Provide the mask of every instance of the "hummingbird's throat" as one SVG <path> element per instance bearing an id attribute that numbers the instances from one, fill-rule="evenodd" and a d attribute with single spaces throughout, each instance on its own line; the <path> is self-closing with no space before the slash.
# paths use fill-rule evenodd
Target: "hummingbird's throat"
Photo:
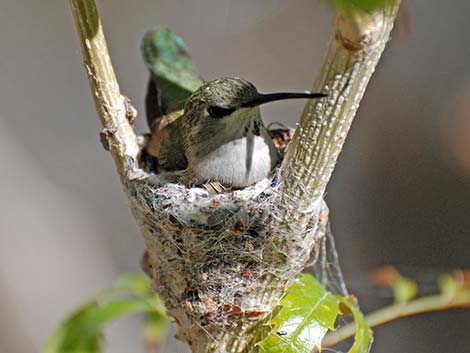
<path id="1" fill-rule="evenodd" d="M 254 119 L 250 124 L 246 126 L 246 131 L 248 135 L 251 131 L 251 135 L 252 134 L 255 136 L 260 136 L 261 132 L 260 131 L 262 123 L 258 119 Z"/>
<path id="2" fill-rule="evenodd" d="M 252 135 L 256 136 L 260 136 L 261 132 L 261 130 L 264 126 L 261 117 L 261 115 L 259 107 L 250 107 L 252 108 L 248 108 L 246 116 L 247 119 L 246 124 L 244 129 L 245 133 L 245 136 Z"/>

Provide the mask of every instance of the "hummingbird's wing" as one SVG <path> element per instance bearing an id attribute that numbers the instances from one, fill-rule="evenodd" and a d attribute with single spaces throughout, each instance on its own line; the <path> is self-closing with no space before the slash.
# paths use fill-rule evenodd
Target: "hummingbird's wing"
<path id="1" fill-rule="evenodd" d="M 157 26 L 148 32 L 145 36 L 142 43 L 142 52 L 144 61 L 150 73 L 146 102 L 147 120 L 151 129 L 154 121 L 162 116 L 183 108 L 186 101 L 193 92 L 203 84 L 203 81 L 199 75 L 188 53 L 182 38 L 178 36 L 168 29 Z"/>
<path id="2" fill-rule="evenodd" d="M 150 72 L 150 76 L 146 98 L 146 109 L 147 121 L 152 134 L 147 151 L 157 158 L 160 166 L 168 170 L 175 170 L 184 169 L 187 164 L 181 139 L 181 130 L 182 126 L 180 117 L 186 101 L 196 89 L 200 87 L 203 83 L 191 59 L 181 38 L 168 29 L 157 26 L 149 31 L 145 36 L 142 43 L 142 52 L 144 61 Z"/>

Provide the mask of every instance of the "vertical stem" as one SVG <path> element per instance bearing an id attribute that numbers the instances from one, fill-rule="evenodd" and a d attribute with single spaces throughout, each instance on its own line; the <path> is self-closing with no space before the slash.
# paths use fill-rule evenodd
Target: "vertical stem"
<path id="1" fill-rule="evenodd" d="M 314 201 L 323 197 L 328 182 L 366 88 L 388 40 L 399 5 L 401 0 L 392 0 L 388 6 L 369 13 L 350 7 L 337 7 L 337 14 L 333 32 L 319 76 L 315 82 L 312 91 L 327 93 L 330 97 L 309 102 L 305 107 L 293 140 L 290 145 L 281 169 L 281 194 L 278 206 L 279 215 L 281 223 L 289 223 L 291 227 L 296 225 L 303 227 L 315 209 Z"/>
<path id="2" fill-rule="evenodd" d="M 94 0 L 70 0 L 70 5 L 75 22 L 84 60 L 84 64 L 88 77 L 90 86 L 100 120 L 104 128 L 102 133 L 103 143 L 110 151 L 114 159 L 121 182 L 125 185 L 128 172 L 134 169 L 139 150 L 135 133 L 126 116 L 126 109 L 124 98 L 121 94 L 111 61 L 96 5 Z"/>

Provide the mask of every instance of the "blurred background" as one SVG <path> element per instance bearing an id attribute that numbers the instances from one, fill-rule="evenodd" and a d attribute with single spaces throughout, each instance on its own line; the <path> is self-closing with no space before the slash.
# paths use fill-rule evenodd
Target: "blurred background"
<path id="1" fill-rule="evenodd" d="M 121 272 L 139 271 L 139 261 L 145 246 L 130 213 L 111 159 L 98 142 L 100 127 L 91 97 L 67 0 L 27 1 L 1 0 L 0 5 L 0 163 L 0 353 L 39 352 L 52 328 L 69 312 L 86 298 L 107 285 Z M 426 281 L 444 271 L 470 267 L 470 57 L 469 32 L 470 1 L 464 0 L 445 2 L 435 0 L 407 1 L 407 14 L 402 16 L 368 89 L 330 184 L 327 196 L 340 259 L 351 291 L 358 294 L 363 309 L 371 309 L 387 302 L 380 294 L 369 289 L 366 278 L 370 270 L 383 264 L 394 264 Z M 308 90 L 319 66 L 331 29 L 333 14 L 324 1 L 310 0 L 99 0 L 98 4 L 121 89 L 141 112 L 136 129 L 145 131 L 143 105 L 147 75 L 139 51 L 140 41 L 145 31 L 157 24 L 168 26 L 184 38 L 203 77 L 240 76 L 250 80 L 262 91 Z M 454 310 L 402 320 L 376 329 L 374 352 L 391 353 L 465 352 L 470 346 L 470 311 Z M 140 318 L 131 318 L 112 324 L 106 335 L 106 353 L 143 352 Z M 302 102 L 282 102 L 264 107 L 264 118 L 293 126 L 302 108 Z M 163 348 L 163 352 L 185 352 L 185 346 L 170 340 Z"/>

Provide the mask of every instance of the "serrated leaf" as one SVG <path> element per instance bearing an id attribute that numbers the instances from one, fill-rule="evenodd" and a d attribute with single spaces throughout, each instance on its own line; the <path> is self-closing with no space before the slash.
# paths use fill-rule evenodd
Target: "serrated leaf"
<path id="1" fill-rule="evenodd" d="M 125 315 L 146 312 L 165 321 L 165 317 L 161 310 L 161 304 L 155 294 L 150 291 L 150 286 L 147 279 L 143 276 L 131 275 L 124 275 L 119 278 L 111 288 L 103 291 L 93 298 L 87 301 L 66 318 L 54 331 L 50 336 L 43 351 L 45 353 L 101 353 L 100 342 L 102 334 L 101 332 L 105 325 Z"/>
<path id="2" fill-rule="evenodd" d="M 372 341 L 372 332 L 366 322 L 364 317 L 355 304 L 354 298 L 348 298 L 330 293 L 310 274 L 303 274 L 299 280 L 288 288 L 287 294 L 280 302 L 280 311 L 267 323 L 273 327 L 268 336 L 257 344 L 263 353 L 309 353 L 314 349 L 321 351 L 321 343 L 328 330 L 335 330 L 335 321 L 339 315 L 352 314 L 356 327 L 355 340 L 348 353 L 369 353 Z"/>
<path id="3" fill-rule="evenodd" d="M 259 347 L 262 352 L 276 353 L 310 353 L 313 348 L 320 348 L 322 340 L 329 328 L 334 330 L 334 324 L 336 319 L 340 312 L 336 296 L 326 291 L 318 281 L 312 276 L 308 274 L 303 274 L 301 278 L 289 288 L 287 294 L 280 302 L 281 310 L 269 323 L 273 328 L 270 334 L 263 340 L 258 343 Z"/>

